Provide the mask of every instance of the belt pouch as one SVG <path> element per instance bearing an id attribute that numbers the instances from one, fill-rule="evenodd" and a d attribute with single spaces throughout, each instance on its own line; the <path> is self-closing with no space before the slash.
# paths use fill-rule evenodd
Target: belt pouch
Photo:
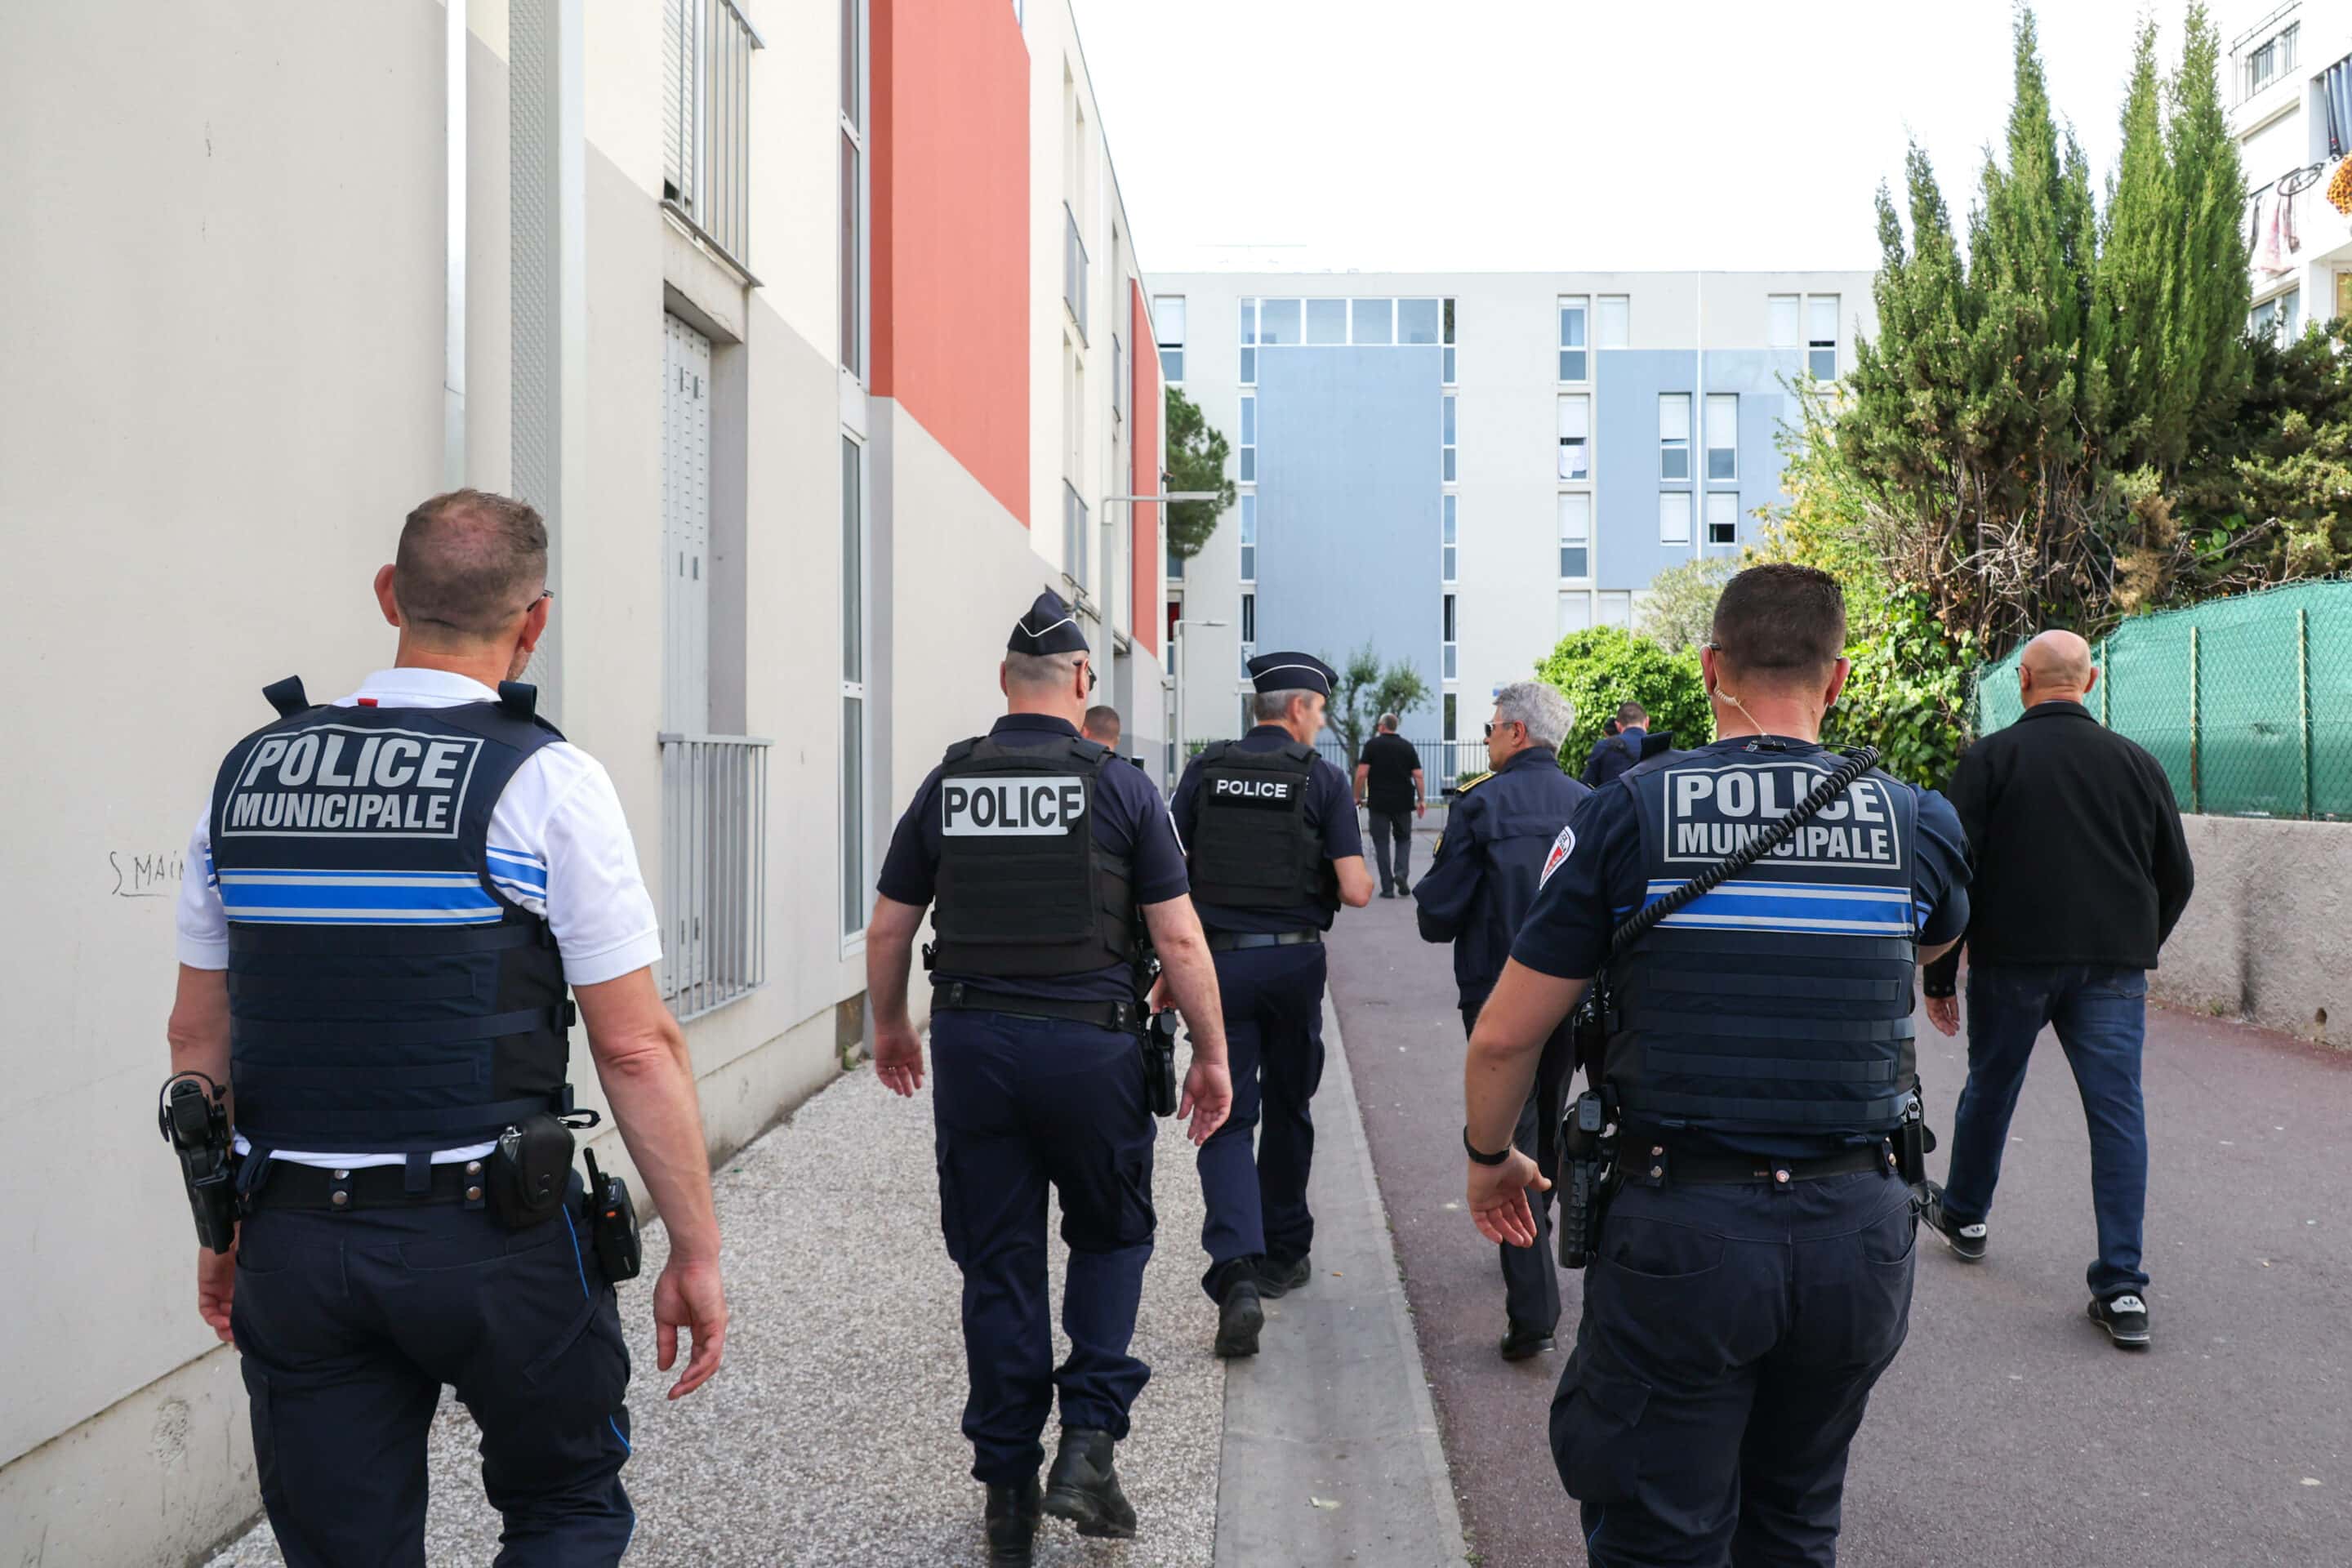
<path id="1" fill-rule="evenodd" d="M 552 1113 L 542 1112 L 517 1121 L 501 1134 L 489 1162 L 489 1208 L 509 1230 L 522 1230 L 552 1219 L 564 1205 L 575 1143 L 573 1131 Z"/>

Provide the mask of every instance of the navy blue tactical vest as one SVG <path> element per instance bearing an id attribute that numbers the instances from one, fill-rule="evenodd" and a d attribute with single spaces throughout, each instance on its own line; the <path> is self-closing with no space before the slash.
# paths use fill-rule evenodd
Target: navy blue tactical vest
<path id="1" fill-rule="evenodd" d="M 212 854 L 230 932 L 228 973 L 236 1126 L 257 1148 L 409 1153 L 485 1142 L 523 1116 L 568 1107 L 566 1029 L 571 1016 L 561 959 L 545 921 L 512 903 L 492 885 L 486 853 L 491 811 L 509 779 L 529 756 L 561 734 L 531 713 L 530 687 L 503 687 L 500 700 L 439 709 L 306 708 L 297 681 L 269 689 L 284 717 L 233 747 L 217 775 L 211 813 Z"/>
<path id="2" fill-rule="evenodd" d="M 1101 770 L 1113 756 L 1108 748 L 1081 737 L 1047 734 L 1028 744 L 986 736 L 958 742 L 946 752 L 938 784 L 941 836 L 934 910 L 934 967 L 955 975 L 1011 978 L 1068 975 L 1136 963 L 1140 954 L 1130 865 L 1102 848 L 1093 835 Z"/>
<path id="3" fill-rule="evenodd" d="M 1911 1016 L 1916 942 L 1916 796 L 1908 785 L 1874 770 L 1797 831 L 1790 843 L 1658 924 L 1611 963 L 1618 1010 L 1603 1070 L 1630 1121 L 1724 1132 L 1881 1131 L 1894 1130 L 1916 1083 Z M 1727 752 L 1676 752 L 1647 761 L 1610 787 L 1632 790 L 1638 803 L 1648 902 L 1664 897 L 1790 811 L 1836 764 L 1834 756 L 1743 747 Z"/>
<path id="4" fill-rule="evenodd" d="M 1312 746 L 1288 739 L 1270 751 L 1244 751 L 1231 742 L 1215 742 L 1202 752 L 1192 847 L 1192 896 L 1199 903 L 1239 910 L 1318 909 L 1328 915 L 1339 908 L 1336 878 L 1306 811 L 1317 753 Z"/>

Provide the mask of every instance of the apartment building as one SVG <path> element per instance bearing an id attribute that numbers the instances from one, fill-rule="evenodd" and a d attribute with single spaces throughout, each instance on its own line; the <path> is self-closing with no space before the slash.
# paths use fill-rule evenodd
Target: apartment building
<path id="1" fill-rule="evenodd" d="M 864 1031 L 862 939 L 877 855 L 898 810 L 944 748 L 1002 709 L 994 672 L 1011 619 L 1045 586 L 1074 596 L 1139 742 L 1162 738 L 1161 562 L 1158 491 L 1161 381 L 1110 153 L 1065 1 L 502 0 L 212 8 L 113 0 L 0 16 L 0 143 L 24 153 L 19 216 L 0 237 L 0 509 L 11 557 L 4 646 L 26 677 L 5 749 L 7 977 L 20 1014 L 5 1044 L 19 1239 L 0 1363 L 0 1557 L 120 1564 L 188 1561 L 258 1511 L 242 1384 L 192 1310 L 189 1228 L 175 1165 L 154 1134 L 184 849 L 219 754 L 268 716 L 259 686 L 297 670 L 320 697 L 348 689 L 392 647 L 367 587 L 415 500 L 458 482 L 522 494 L 549 518 L 556 624 L 531 671 L 546 711 L 612 773 L 666 927 L 663 986 L 690 1040 L 715 1153 L 730 1152 L 835 1072 Z M 600 1100 L 575 1038 L 583 1099 Z M 599 1158 L 626 1168 L 608 1126 Z"/>
<path id="2" fill-rule="evenodd" d="M 2223 19 L 2230 43 L 2223 86 L 2245 178 L 2252 306 L 2250 326 L 2284 338 L 2299 333 L 2308 324 L 2352 315 L 2352 219 L 2326 200 L 2327 186 L 2352 153 L 2352 6 L 2291 0 L 2240 4 Z"/>
<path id="3" fill-rule="evenodd" d="M 1402 726 L 1414 738 L 1459 742 L 1471 764 L 1489 699 L 1575 629 L 1634 624 L 1652 579 L 1668 565 L 1731 552 L 1756 538 L 1761 510 L 1782 500 L 1778 432 L 1793 413 L 1793 379 L 1838 376 L 1875 322 L 1867 272 L 1385 273 L 1160 275 L 1151 279 L 1160 350 L 1167 373 L 1231 440 L 1240 500 L 1199 555 L 1171 566 L 1169 615 L 1187 741 L 1229 734 L 1242 722 L 1240 667 L 1257 648 L 1300 647 L 1337 663 L 1359 647 L 1412 664 L 1440 701 Z"/>

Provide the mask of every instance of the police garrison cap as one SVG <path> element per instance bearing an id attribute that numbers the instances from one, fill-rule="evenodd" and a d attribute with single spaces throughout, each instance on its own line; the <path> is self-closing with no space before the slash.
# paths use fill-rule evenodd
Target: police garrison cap
<path id="1" fill-rule="evenodd" d="M 1294 651 L 1269 653 L 1250 659 L 1245 667 L 1258 693 L 1299 689 L 1330 695 L 1337 674 L 1328 664 L 1309 655 Z"/>
<path id="2" fill-rule="evenodd" d="M 1050 590 L 1038 595 L 1026 614 L 1017 621 L 1008 639 L 1007 651 L 1013 653 L 1035 655 L 1091 651 L 1067 604 Z"/>

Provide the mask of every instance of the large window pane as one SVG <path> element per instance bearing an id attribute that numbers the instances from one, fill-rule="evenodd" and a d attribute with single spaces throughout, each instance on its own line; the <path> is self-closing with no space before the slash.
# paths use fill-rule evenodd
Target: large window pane
<path id="1" fill-rule="evenodd" d="M 1590 477 L 1589 405 L 1586 396 L 1563 396 L 1558 400 L 1559 437 L 1558 476 L 1564 479 L 1583 479 Z"/>
<path id="2" fill-rule="evenodd" d="M 1691 495 L 1686 489 L 1659 492 L 1659 542 L 1664 545 L 1687 545 L 1690 542 L 1691 514 Z"/>
<path id="3" fill-rule="evenodd" d="M 841 731 L 842 757 L 841 762 L 842 791 L 839 831 L 842 868 L 842 930 L 848 934 L 863 930 L 866 922 L 866 895 L 863 698 L 844 697 Z"/>
<path id="4" fill-rule="evenodd" d="M 1439 302 L 1433 299 L 1410 300 L 1397 301 L 1397 341 L 1403 344 L 1436 344 L 1439 340 Z"/>
<path id="5" fill-rule="evenodd" d="M 1306 300 L 1306 343 L 1316 345 L 1344 344 L 1347 341 L 1347 300 L 1332 299 L 1317 299 Z"/>
<path id="6" fill-rule="evenodd" d="M 841 202 L 839 254 L 840 281 L 840 340 L 843 368 L 856 375 L 863 374 L 861 329 L 863 277 L 858 216 L 861 184 L 861 153 L 856 142 L 845 132 L 841 146 Z"/>
<path id="7" fill-rule="evenodd" d="M 1592 497 L 1587 492 L 1564 492 L 1558 499 L 1559 545 L 1559 576 L 1569 579 L 1586 579 L 1591 575 L 1591 544 Z"/>
<path id="8" fill-rule="evenodd" d="M 1254 493 L 1244 493 L 1239 500 L 1240 516 L 1239 521 L 1240 577 L 1243 582 L 1254 582 L 1256 576 L 1257 532 L 1257 496 Z"/>
<path id="9" fill-rule="evenodd" d="M 1737 479 L 1738 399 L 1737 395 L 1709 395 L 1706 401 L 1706 478 L 1711 480 Z"/>
<path id="10" fill-rule="evenodd" d="M 1596 347 L 1602 349 L 1621 349 L 1629 346 L 1630 328 L 1629 296 L 1601 296 L 1598 301 Z"/>
<path id="11" fill-rule="evenodd" d="M 1706 499 L 1706 543 L 1710 545 L 1729 545 L 1738 543 L 1738 494 L 1732 490 L 1709 491 Z"/>
<path id="12" fill-rule="evenodd" d="M 1297 345 L 1302 342 L 1300 320 L 1302 304 L 1297 299 L 1285 300 L 1259 300 L 1258 342 L 1260 345 Z"/>
<path id="13" fill-rule="evenodd" d="M 1256 318 L 1256 300 L 1253 299 L 1244 299 L 1239 303 L 1240 334 L 1240 344 L 1248 346 L 1255 343 Z"/>
<path id="14" fill-rule="evenodd" d="M 1155 298 L 1153 315 L 1158 342 L 1163 346 L 1181 346 L 1186 342 L 1186 300 L 1184 296 L 1163 295 Z"/>
<path id="15" fill-rule="evenodd" d="M 1240 441 L 1243 446 L 1255 446 L 1257 441 L 1256 400 L 1254 396 L 1244 396 L 1240 399 Z"/>
<path id="16" fill-rule="evenodd" d="M 842 569 L 843 680 L 852 682 L 863 680 L 863 531 L 861 452 L 856 443 L 844 437 L 841 456 L 842 503 Z"/>
<path id="17" fill-rule="evenodd" d="M 1394 342 L 1392 328 L 1394 301 L 1386 299 L 1371 300 L 1358 299 L 1352 301 L 1353 326 L 1352 342 L 1361 345 L 1389 345 Z"/>
<path id="18" fill-rule="evenodd" d="M 1625 629 L 1631 629 L 1632 607 L 1630 592 L 1603 592 L 1597 595 L 1598 623 L 1601 626 Z"/>
<path id="19" fill-rule="evenodd" d="M 1688 479 L 1689 473 L 1690 394 L 1664 394 L 1659 396 L 1660 474 L 1661 479 L 1675 480 Z"/>
<path id="20" fill-rule="evenodd" d="M 1591 629 L 1592 622 L 1591 597 L 1587 592 L 1559 594 L 1557 630 L 1560 637 Z"/>
<path id="21" fill-rule="evenodd" d="M 1772 347 L 1800 347 L 1800 303 L 1798 295 L 1771 295 L 1768 299 L 1768 342 Z"/>

